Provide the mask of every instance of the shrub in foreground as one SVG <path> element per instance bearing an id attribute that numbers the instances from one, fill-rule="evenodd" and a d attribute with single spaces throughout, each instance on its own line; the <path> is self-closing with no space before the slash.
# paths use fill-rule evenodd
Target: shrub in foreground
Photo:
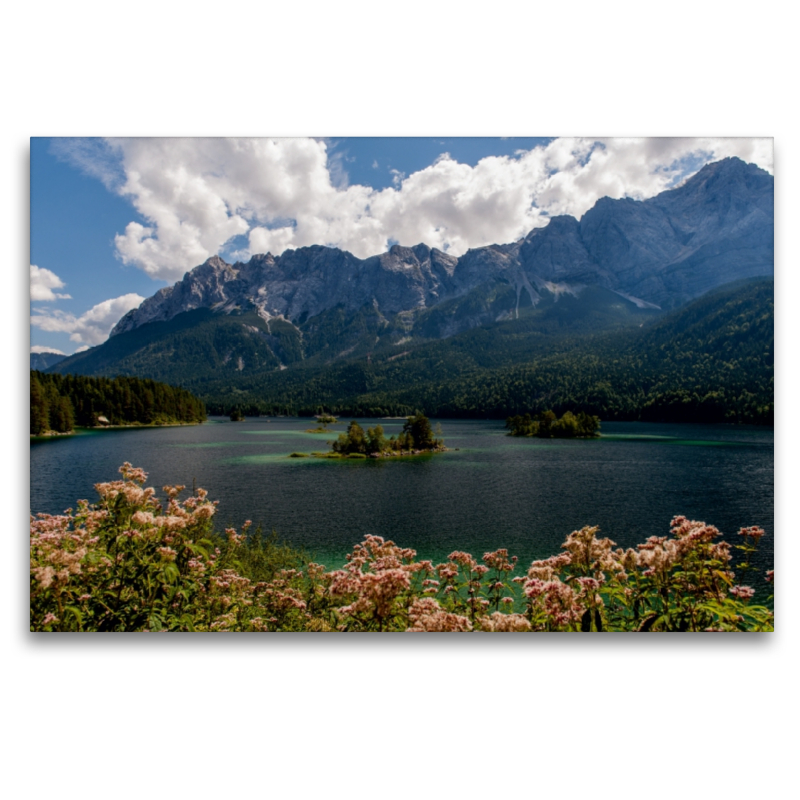
<path id="1" fill-rule="evenodd" d="M 455 551 L 441 564 L 416 559 L 416 552 L 374 535 L 355 546 L 342 569 L 329 571 L 288 548 L 249 532 L 249 523 L 220 535 L 211 528 L 216 506 L 202 489 L 180 502 L 181 486 L 164 486 L 165 502 L 158 502 L 153 488 L 145 488 L 146 474 L 127 463 L 120 468 L 122 480 L 96 484 L 99 502 L 79 501 L 77 511 L 30 518 L 30 628 L 35 631 L 699 631 L 773 631 L 774 612 L 752 601 L 756 590 L 738 582 L 731 560 L 740 553 L 739 573 L 753 573 L 752 558 L 764 531 L 759 527 L 742 528 L 735 546 L 720 540 L 717 528 L 679 516 L 672 520 L 669 537 L 652 537 L 635 549 L 618 549 L 610 539 L 598 537 L 597 527 L 585 527 L 568 535 L 560 554 L 532 563 L 523 574 L 515 575 L 518 560 L 503 549 L 484 554 L 480 562 L 467 552 Z"/>

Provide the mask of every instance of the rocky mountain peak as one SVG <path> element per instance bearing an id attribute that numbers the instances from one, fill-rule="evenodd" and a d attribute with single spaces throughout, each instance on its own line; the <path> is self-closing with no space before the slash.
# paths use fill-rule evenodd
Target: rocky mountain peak
<path id="1" fill-rule="evenodd" d="M 707 165 L 680 186 L 646 200 L 601 198 L 580 220 L 568 215 L 557 215 L 518 242 L 471 249 L 458 259 L 423 243 L 410 247 L 394 244 L 386 253 L 361 260 L 345 250 L 319 245 L 284 251 L 280 256 L 255 255 L 246 263 L 228 264 L 218 256 L 212 256 L 173 286 L 162 289 L 120 320 L 111 336 L 150 322 L 169 319 L 184 311 L 206 307 L 223 313 L 254 306 L 264 318 L 307 319 L 337 306 L 350 310 L 377 304 L 383 314 L 428 307 L 466 294 L 481 285 L 502 282 L 516 286 L 549 283 L 597 285 L 661 306 L 677 306 L 719 285 L 742 278 L 773 274 L 773 178 L 767 172 L 734 157 Z"/>

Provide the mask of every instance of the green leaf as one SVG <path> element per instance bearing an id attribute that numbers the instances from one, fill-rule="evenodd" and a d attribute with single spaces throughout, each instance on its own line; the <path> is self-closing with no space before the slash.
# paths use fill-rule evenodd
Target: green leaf
<path id="1" fill-rule="evenodd" d="M 83 622 L 83 618 L 82 613 L 78 607 L 70 605 L 65 607 L 65 612 L 73 616 L 76 620 L 79 627 L 82 627 Z"/>
<path id="2" fill-rule="evenodd" d="M 193 620 L 189 614 L 185 614 L 180 617 L 179 621 L 182 629 L 191 632 L 195 631 Z"/>

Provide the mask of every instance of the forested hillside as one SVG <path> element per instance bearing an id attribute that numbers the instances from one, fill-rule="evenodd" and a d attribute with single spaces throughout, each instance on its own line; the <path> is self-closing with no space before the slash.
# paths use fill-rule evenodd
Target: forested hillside
<path id="1" fill-rule="evenodd" d="M 37 435 L 48 431 L 67 432 L 76 426 L 93 427 L 101 423 L 110 425 L 190 423 L 205 421 L 206 414 L 203 402 L 185 390 L 146 379 L 123 377 L 113 378 L 95 378 L 72 375 L 45 374 L 37 371 L 30 371 L 30 434 Z"/>
<path id="2" fill-rule="evenodd" d="M 325 371 L 335 365 L 363 360 L 376 363 L 398 357 L 442 338 L 444 330 L 470 328 L 453 345 L 472 354 L 471 348 L 489 349 L 491 366 L 497 364 L 496 337 L 481 332 L 502 327 L 505 336 L 523 337 L 511 349 L 526 352 L 536 338 L 639 326 L 661 314 L 658 310 L 643 308 L 607 289 L 591 285 L 573 294 L 545 294 L 534 308 L 526 293 L 515 310 L 515 292 L 507 285 L 498 288 L 481 285 L 465 296 L 429 309 L 420 308 L 386 318 L 372 303 L 350 312 L 339 305 L 295 325 L 281 318 L 264 319 L 252 308 L 219 314 L 205 307 L 184 312 L 169 320 L 152 322 L 109 338 L 103 345 L 78 353 L 54 366 L 52 372 L 92 375 L 133 375 L 189 387 L 201 392 L 208 381 L 235 387 L 258 376 L 301 369 L 303 375 Z M 475 356 L 482 364 L 486 354 L 475 351 Z M 476 319 L 484 319 L 481 326 L 471 325 Z"/>
<path id="3" fill-rule="evenodd" d="M 771 424 L 773 418 L 774 284 L 770 278 L 729 284 L 669 314 L 636 307 L 604 289 L 589 287 L 578 296 L 563 295 L 520 310 L 519 318 L 484 324 L 443 340 L 384 338 L 377 312 L 338 317 L 335 308 L 312 326 L 310 320 L 298 329 L 283 320 L 264 321 L 255 313 L 216 315 L 206 308 L 184 313 L 167 322 L 155 322 L 111 338 L 105 345 L 75 356 L 51 369 L 146 376 L 179 385 L 201 397 L 211 414 L 313 414 L 321 410 L 343 415 L 394 416 L 423 412 L 429 416 L 500 418 L 528 413 L 579 411 L 608 420 L 698 421 Z"/>
<path id="4" fill-rule="evenodd" d="M 298 368 L 261 376 L 244 377 L 234 386 L 224 381 L 208 381 L 198 390 L 212 413 L 226 413 L 235 406 L 247 413 L 315 413 L 319 408 L 346 415 L 398 415 L 420 410 L 431 416 L 504 418 L 525 413 L 580 411 L 608 420 L 721 421 L 772 424 L 774 409 L 773 391 L 774 341 L 773 281 L 748 282 L 721 289 L 651 324 L 631 330 L 584 335 L 549 333 L 529 329 L 525 320 L 474 329 L 446 341 L 431 343 L 395 357 L 364 359 L 325 369 Z"/>

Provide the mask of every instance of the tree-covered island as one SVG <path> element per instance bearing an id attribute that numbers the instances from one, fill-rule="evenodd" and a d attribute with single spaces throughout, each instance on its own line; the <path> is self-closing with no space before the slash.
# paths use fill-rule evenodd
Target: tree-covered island
<path id="1" fill-rule="evenodd" d="M 599 437 L 600 421 L 598 417 L 581 412 L 574 414 L 568 410 L 559 419 L 551 409 L 533 417 L 528 413 L 507 418 L 506 423 L 510 436 L 519 436 L 545 438 L 594 438 Z"/>
<path id="2" fill-rule="evenodd" d="M 432 429 L 429 419 L 421 412 L 407 418 L 399 435 L 386 438 L 383 427 L 378 425 L 365 431 L 355 420 L 351 422 L 346 433 L 340 434 L 337 440 L 329 443 L 332 449 L 329 453 L 316 453 L 312 455 L 330 458 L 381 458 L 414 455 L 436 452 L 442 452 L 446 450 L 439 426 L 436 432 Z"/>

